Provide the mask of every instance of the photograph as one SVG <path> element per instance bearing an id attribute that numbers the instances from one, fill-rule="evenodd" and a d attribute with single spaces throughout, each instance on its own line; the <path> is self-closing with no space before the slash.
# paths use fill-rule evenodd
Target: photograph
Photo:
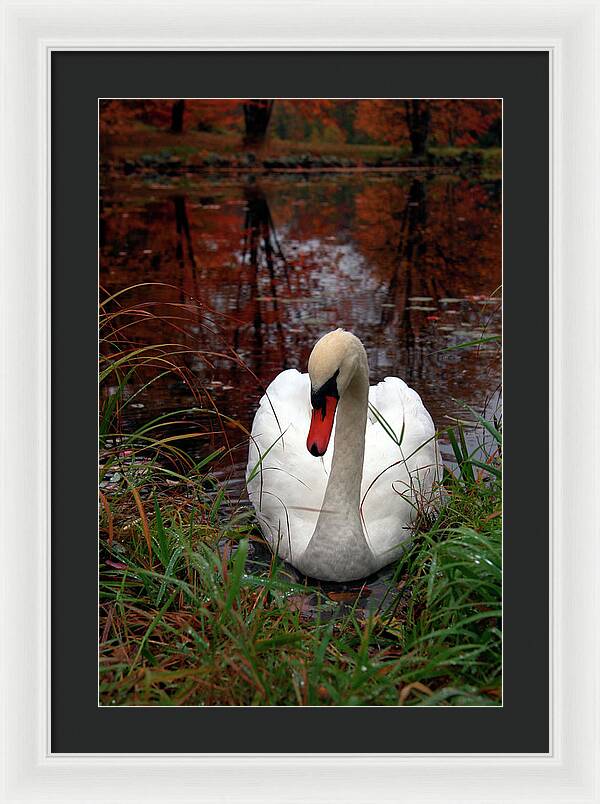
<path id="1" fill-rule="evenodd" d="M 333 707 L 503 707 L 502 284 L 502 98 L 98 98 L 98 485 L 98 706 L 103 707 Z"/>

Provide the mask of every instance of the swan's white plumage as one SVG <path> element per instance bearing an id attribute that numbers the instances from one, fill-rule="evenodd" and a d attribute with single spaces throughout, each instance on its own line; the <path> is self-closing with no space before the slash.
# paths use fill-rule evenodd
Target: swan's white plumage
<path id="1" fill-rule="evenodd" d="M 305 447 L 311 414 L 309 375 L 290 369 L 279 374 L 268 387 L 254 418 L 247 473 L 249 496 L 256 510 L 264 536 L 281 557 L 293 564 L 306 548 L 315 529 L 328 480 L 334 447 L 332 437 L 325 455 L 316 459 Z M 431 500 L 440 468 L 440 462 L 433 423 L 418 394 L 397 377 L 389 377 L 369 389 L 369 401 L 399 439 L 403 432 L 399 448 L 370 409 L 365 432 L 365 455 L 361 491 L 363 522 L 366 539 L 380 568 L 401 554 L 402 545 L 410 536 L 416 501 Z"/>

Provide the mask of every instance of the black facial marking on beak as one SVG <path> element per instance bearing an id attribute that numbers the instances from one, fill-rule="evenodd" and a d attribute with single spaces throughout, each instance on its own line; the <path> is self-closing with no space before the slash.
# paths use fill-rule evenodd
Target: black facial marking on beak
<path id="1" fill-rule="evenodd" d="M 321 411 L 322 420 L 325 420 L 326 410 L 326 397 L 329 396 L 339 400 L 339 396 L 336 379 L 339 373 L 339 368 L 332 377 L 328 380 L 316 391 L 311 390 L 311 404 L 313 409 Z"/>

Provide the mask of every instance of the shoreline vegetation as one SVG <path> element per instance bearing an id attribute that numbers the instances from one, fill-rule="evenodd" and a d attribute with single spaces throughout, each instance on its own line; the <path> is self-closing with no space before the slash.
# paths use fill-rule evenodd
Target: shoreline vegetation
<path id="1" fill-rule="evenodd" d="M 153 127 L 138 123 L 133 132 L 106 136 L 102 146 L 103 157 L 101 165 L 102 172 L 117 172 L 123 174 L 159 174 L 163 176 L 175 176 L 186 173 L 239 172 L 280 172 L 293 173 L 377 170 L 383 172 L 423 170 L 442 172 L 456 172 L 462 175 L 475 172 L 490 180 L 498 180 L 501 175 L 501 147 L 455 146 L 431 146 L 425 154 L 413 157 L 408 146 L 314 142 L 283 140 L 272 136 L 261 148 L 249 149 L 243 146 L 240 136 L 192 131 L 182 135 L 158 130 Z"/>
<path id="2" fill-rule="evenodd" d="M 229 430 L 224 443 L 245 442 L 248 432 L 209 405 L 203 388 L 195 388 L 197 407 L 159 415 L 128 430 L 123 424 L 128 406 L 143 397 L 144 390 L 169 374 L 191 384 L 180 347 L 169 344 L 150 345 L 136 340 L 136 323 L 154 315 L 148 307 L 127 304 L 125 291 L 100 303 L 100 521 L 99 564 L 100 600 L 99 692 L 101 705 L 334 705 L 501 706 L 501 552 L 502 548 L 501 425 L 467 409 L 463 419 L 444 429 L 455 456 L 455 465 L 444 473 L 445 500 L 437 515 L 419 515 L 413 541 L 402 557 L 389 568 L 386 594 L 375 607 L 364 607 L 364 584 L 329 585 L 302 579 L 266 550 L 247 502 L 214 475 L 217 467 L 229 458 L 225 447 L 211 448 L 201 460 L 191 457 L 187 444 L 203 435 L 194 424 L 199 411 L 214 413 L 215 426 Z M 468 451 L 463 429 L 469 428 L 481 434 L 479 452 Z"/>

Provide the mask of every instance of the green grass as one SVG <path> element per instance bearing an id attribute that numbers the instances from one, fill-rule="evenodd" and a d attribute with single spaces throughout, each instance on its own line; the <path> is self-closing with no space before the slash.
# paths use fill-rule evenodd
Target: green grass
<path id="1" fill-rule="evenodd" d="M 407 145 L 355 144 L 323 141 L 283 140 L 271 135 L 257 152 L 252 162 L 248 162 L 247 149 L 243 146 L 241 134 L 206 132 L 189 130 L 175 136 L 168 131 L 137 123 L 127 132 L 114 133 L 102 140 L 103 165 L 128 163 L 130 168 L 155 170 L 166 167 L 209 170 L 233 169 L 244 170 L 288 170 L 368 168 L 427 167 L 428 158 L 423 157 L 415 161 Z M 482 170 L 486 178 L 499 178 L 501 166 L 501 149 L 497 148 L 434 146 L 429 147 L 429 156 L 437 166 L 452 171 L 461 167 Z"/>
<path id="2" fill-rule="evenodd" d="M 242 510 L 218 520 L 208 495 L 182 505 L 156 491 L 141 502 L 145 523 L 136 504 L 122 498 L 112 518 L 119 529 L 109 544 L 106 512 L 102 518 L 100 585 L 101 618 L 100 695 L 101 704 L 222 705 L 236 704 L 295 705 L 498 704 L 500 695 L 501 653 L 501 539 L 498 484 L 475 481 L 466 485 L 457 480 L 450 482 L 450 494 L 445 509 L 429 529 L 417 535 L 412 546 L 395 567 L 395 580 L 380 610 L 369 616 L 350 609 L 337 618 L 326 619 L 340 609 L 321 591 L 322 616 L 306 620 L 300 603 L 309 589 L 286 578 L 275 560 L 261 571 L 246 568 L 249 539 L 255 538 L 249 516 Z M 227 545 L 223 555 L 216 548 L 220 540 Z"/>
<path id="3" fill-rule="evenodd" d="M 444 472 L 444 506 L 435 517 L 423 512 L 412 544 L 393 568 L 386 597 L 368 614 L 360 607 L 359 590 L 336 593 L 332 586 L 310 587 L 296 580 L 278 559 L 251 556 L 253 545 L 261 541 L 251 510 L 243 500 L 231 499 L 211 473 L 212 464 L 223 457 L 223 447 L 199 462 L 190 458 L 175 425 L 186 413 L 150 422 L 129 433 L 119 432 L 128 383 L 141 372 L 146 383 L 163 371 L 180 372 L 175 355 L 163 347 L 144 352 L 132 341 L 123 342 L 123 317 L 131 318 L 131 310 L 103 311 L 102 369 L 112 390 L 103 395 L 101 408 L 100 605 L 99 692 L 101 705 L 499 705 L 501 701 L 501 434 L 499 425 L 472 414 L 469 419 L 494 446 L 484 458 L 470 454 L 460 425 L 447 431 L 456 457 L 456 470 Z"/>

